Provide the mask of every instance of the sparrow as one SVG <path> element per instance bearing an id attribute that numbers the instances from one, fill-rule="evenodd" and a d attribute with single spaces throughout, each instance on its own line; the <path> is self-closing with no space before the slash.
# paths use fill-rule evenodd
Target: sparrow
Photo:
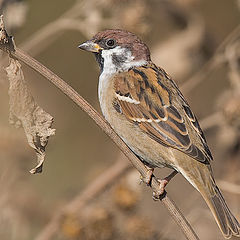
<path id="1" fill-rule="evenodd" d="M 98 89 L 98 95 L 101 109 L 105 118 L 116 132 L 141 161 L 150 168 L 157 168 L 168 167 L 183 175 L 203 197 L 211 211 L 224 237 L 229 239 L 232 235 L 240 237 L 240 225 L 229 209 L 220 191 L 215 182 L 211 166 L 211 162 L 213 158 L 196 117 L 176 84 L 168 74 L 161 68 L 157 66 L 151 61 L 149 49 L 145 43 L 133 33 L 124 30 L 116 29 L 110 29 L 98 33 L 91 39 L 79 45 L 79 48 L 88 51 L 93 52 L 100 67 L 100 73 Z"/>

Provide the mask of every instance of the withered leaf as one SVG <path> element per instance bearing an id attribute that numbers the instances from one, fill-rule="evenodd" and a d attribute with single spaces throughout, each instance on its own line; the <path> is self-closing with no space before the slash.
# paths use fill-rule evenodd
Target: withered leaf
<path id="1" fill-rule="evenodd" d="M 29 172 L 33 174 L 42 172 L 42 168 L 45 157 L 45 148 L 48 142 L 49 137 L 55 134 L 55 129 L 51 128 L 53 122 L 53 118 L 50 114 L 46 112 L 39 106 L 38 106 L 33 97 L 29 91 L 21 68 L 21 64 L 17 60 L 10 58 L 10 64 L 6 69 L 7 75 L 9 79 L 9 92 L 10 114 L 10 123 L 15 125 L 17 127 L 22 126 L 25 132 L 29 144 L 36 152 L 38 165 Z"/>

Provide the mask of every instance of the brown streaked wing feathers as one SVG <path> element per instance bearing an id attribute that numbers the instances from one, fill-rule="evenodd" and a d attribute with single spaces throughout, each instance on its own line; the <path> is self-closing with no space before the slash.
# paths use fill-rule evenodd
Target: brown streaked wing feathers
<path id="1" fill-rule="evenodd" d="M 153 139 L 161 144 L 178 149 L 197 160 L 204 163 L 208 163 L 212 157 L 201 129 L 200 128 L 195 117 L 188 106 L 182 95 L 179 97 L 182 102 L 183 111 L 178 111 L 172 102 L 172 98 L 176 97 L 161 81 L 164 77 L 164 81 L 168 80 L 170 85 L 172 82 L 162 69 L 158 68 L 155 65 L 151 64 L 147 67 L 138 67 L 131 69 L 127 72 L 116 75 L 114 81 L 114 85 L 117 96 L 127 96 L 130 100 L 134 99 L 135 103 L 131 101 L 127 101 L 121 98 L 117 100 L 121 108 L 122 112 L 128 120 L 137 123 L 139 127 Z M 199 140 L 200 147 L 193 144 L 189 134 L 189 127 L 186 123 L 186 117 L 192 124 L 192 126 L 194 137 Z M 174 83 L 175 92 L 180 92 Z M 183 112 L 187 113 L 182 117 Z"/>

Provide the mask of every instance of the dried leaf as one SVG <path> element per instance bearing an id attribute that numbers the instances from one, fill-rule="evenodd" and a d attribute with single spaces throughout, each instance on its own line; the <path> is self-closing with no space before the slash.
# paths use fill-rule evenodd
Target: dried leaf
<path id="1" fill-rule="evenodd" d="M 6 69 L 7 74 L 10 83 L 9 87 L 10 117 L 10 123 L 18 127 L 22 126 L 24 130 L 29 144 L 36 152 L 38 165 L 30 171 L 33 174 L 42 172 L 42 168 L 45 157 L 45 148 L 48 142 L 48 139 L 50 136 L 55 134 L 55 129 L 51 128 L 53 121 L 53 117 L 38 106 L 28 89 L 25 81 L 23 73 L 21 69 L 21 64 L 17 60 L 10 58 L 10 65 Z"/>
<path id="2" fill-rule="evenodd" d="M 3 15 L 1 15 L 0 18 L 0 50 L 1 48 L 4 52 L 5 51 L 9 52 L 14 51 L 14 44 L 12 39 L 13 38 L 9 36 L 6 31 L 5 28 L 3 20 Z"/>

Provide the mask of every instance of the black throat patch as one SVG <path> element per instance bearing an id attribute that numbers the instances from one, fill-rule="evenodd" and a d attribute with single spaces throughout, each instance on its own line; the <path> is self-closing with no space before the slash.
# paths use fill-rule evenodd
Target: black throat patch
<path id="1" fill-rule="evenodd" d="M 104 64 L 104 59 L 101 54 L 101 52 L 99 53 L 94 53 L 97 63 L 98 62 L 100 69 L 100 73 L 102 73 Z"/>

